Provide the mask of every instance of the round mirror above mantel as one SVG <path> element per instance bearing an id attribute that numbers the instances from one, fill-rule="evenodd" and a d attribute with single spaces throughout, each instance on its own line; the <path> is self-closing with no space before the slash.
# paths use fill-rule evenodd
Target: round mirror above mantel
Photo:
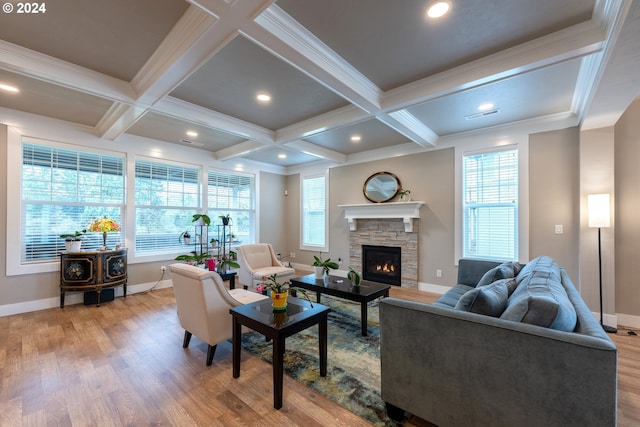
<path id="1" fill-rule="evenodd" d="M 376 203 L 382 203 L 390 201 L 397 195 L 401 188 L 400 181 L 397 176 L 390 172 L 383 171 L 372 174 L 366 181 L 363 186 L 363 193 L 367 200 Z"/>

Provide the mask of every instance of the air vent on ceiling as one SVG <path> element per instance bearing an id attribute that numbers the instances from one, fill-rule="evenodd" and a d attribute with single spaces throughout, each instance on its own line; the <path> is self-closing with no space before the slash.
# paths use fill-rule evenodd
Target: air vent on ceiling
<path id="1" fill-rule="evenodd" d="M 204 146 L 204 144 L 199 142 L 192 141 L 187 139 L 180 139 L 179 142 L 184 144 L 187 145 L 200 147 Z"/>
<path id="2" fill-rule="evenodd" d="M 477 113 L 465 116 L 466 121 L 467 120 L 471 120 L 489 116 L 494 115 L 500 113 L 500 109 L 495 108 L 497 109 L 494 109 Z"/>

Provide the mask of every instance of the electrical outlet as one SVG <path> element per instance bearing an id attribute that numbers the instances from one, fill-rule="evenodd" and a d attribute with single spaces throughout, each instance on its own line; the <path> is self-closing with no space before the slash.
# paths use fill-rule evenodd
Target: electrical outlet
<path id="1" fill-rule="evenodd" d="M 441 278 L 442 276 L 442 271 L 441 269 L 437 269 L 436 272 L 436 276 L 437 278 Z"/>
<path id="2" fill-rule="evenodd" d="M 294 252 L 290 252 L 290 258 L 294 258 L 296 257 L 296 253 Z"/>
<path id="3" fill-rule="evenodd" d="M 162 265 L 160 269 L 162 273 L 166 272 L 166 266 Z"/>

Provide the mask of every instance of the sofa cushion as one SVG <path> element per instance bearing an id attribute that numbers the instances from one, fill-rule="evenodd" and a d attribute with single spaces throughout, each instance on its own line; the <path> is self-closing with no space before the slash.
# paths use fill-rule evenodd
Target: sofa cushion
<path id="1" fill-rule="evenodd" d="M 499 317 L 504 311 L 506 307 L 508 298 L 516 286 L 516 280 L 513 278 L 504 278 L 487 285 L 477 287 L 470 290 L 463 295 L 458 301 L 455 307 L 456 309 L 495 317 Z"/>
<path id="2" fill-rule="evenodd" d="M 528 263 L 517 277 L 518 284 L 515 290 L 507 302 L 507 307 L 500 317 L 502 319 L 532 324 L 564 331 L 573 331 L 576 325 L 577 317 L 575 309 L 569 299 L 561 281 L 560 269 L 551 257 L 540 257 Z"/>
<path id="3" fill-rule="evenodd" d="M 457 284 L 436 300 L 433 305 L 441 307 L 450 308 L 455 308 L 458 301 L 465 293 L 474 288 L 470 286 L 459 284 Z"/>
<path id="4" fill-rule="evenodd" d="M 483 286 L 488 285 L 500 279 L 513 278 L 517 276 L 521 269 L 520 263 L 516 262 L 505 262 L 489 270 L 485 273 L 477 284 L 477 286 Z"/>

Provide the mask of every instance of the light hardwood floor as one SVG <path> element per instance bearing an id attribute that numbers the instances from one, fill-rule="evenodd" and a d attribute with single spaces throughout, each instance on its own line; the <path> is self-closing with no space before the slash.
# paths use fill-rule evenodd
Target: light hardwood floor
<path id="1" fill-rule="evenodd" d="M 365 426 L 370 424 L 285 375 L 284 407 L 279 411 L 273 410 L 271 365 L 244 352 L 240 379 L 233 379 L 231 373 L 231 346 L 226 342 L 219 345 L 212 366 L 206 367 L 204 345 L 194 336 L 189 349 L 182 349 L 183 330 L 178 325 L 172 288 L 117 299 L 100 307 L 75 305 L 0 318 L 0 426 L 241 426 L 248 425 L 271 426 Z M 640 425 L 640 336 L 630 336 L 621 331 L 613 337 L 619 349 L 619 427 Z M 390 296 L 431 303 L 438 295 L 394 288 Z M 411 427 L 431 425 L 414 417 L 404 425 Z"/>

